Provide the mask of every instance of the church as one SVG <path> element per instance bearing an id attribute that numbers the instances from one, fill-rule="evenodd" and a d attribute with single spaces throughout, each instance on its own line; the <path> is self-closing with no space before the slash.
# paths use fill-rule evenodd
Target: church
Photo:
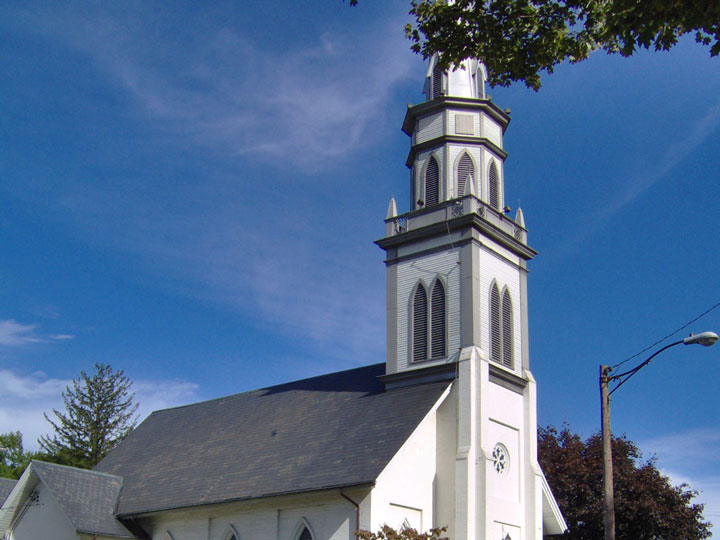
<path id="1" fill-rule="evenodd" d="M 408 107 L 401 129 L 411 138 L 409 154 L 411 209 L 401 214 L 391 198 L 385 222 L 385 237 L 375 242 L 386 253 L 386 362 L 152 413 L 91 471 L 33 461 L 18 481 L 0 481 L 0 532 L 5 540 L 147 539 L 166 540 L 354 540 L 353 530 L 378 531 L 383 524 L 420 530 L 446 526 L 449 540 L 537 540 L 566 531 L 565 522 L 537 461 L 536 384 L 530 369 L 528 335 L 527 262 L 537 254 L 529 245 L 522 210 L 512 219 L 506 215 L 503 136 L 511 118 L 485 95 L 486 72 L 482 63 L 471 59 L 448 71 L 431 59 L 425 79 L 426 102 Z"/>

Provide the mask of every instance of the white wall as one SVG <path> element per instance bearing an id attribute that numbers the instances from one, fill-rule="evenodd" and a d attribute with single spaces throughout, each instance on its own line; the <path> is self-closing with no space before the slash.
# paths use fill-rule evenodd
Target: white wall
<path id="1" fill-rule="evenodd" d="M 77 536 L 74 528 L 68 520 L 51 493 L 43 484 L 39 483 L 37 487 L 38 497 L 38 502 L 30 504 L 20 519 L 10 531 L 10 540 L 43 540 L 47 539 L 60 540 L 78 540 Z"/>
<path id="2" fill-rule="evenodd" d="M 163 540 L 168 532 L 174 540 L 226 540 L 231 532 L 235 532 L 240 540 L 294 540 L 306 523 L 316 540 L 354 540 L 352 532 L 356 527 L 356 514 L 354 506 L 340 495 L 338 490 L 325 492 L 280 497 L 263 500 L 221 504 L 159 513 L 139 520 L 141 524 L 154 540 Z M 368 498 L 369 487 L 362 490 L 344 490 L 353 500 L 360 502 Z"/>
<path id="3" fill-rule="evenodd" d="M 378 477 L 371 495 L 371 530 L 376 531 L 384 524 L 400 529 L 405 522 L 419 531 L 424 531 L 439 524 L 435 514 L 438 492 L 448 493 L 452 486 L 452 474 L 455 454 L 454 419 L 455 404 L 454 394 L 448 392 L 443 395 L 440 402 L 425 418 Z M 447 518 L 450 508 L 441 508 L 443 520 Z M 439 426 L 439 420 L 446 424 Z M 437 413 L 441 407 L 442 413 Z M 449 525 L 444 522 L 439 525 Z"/>

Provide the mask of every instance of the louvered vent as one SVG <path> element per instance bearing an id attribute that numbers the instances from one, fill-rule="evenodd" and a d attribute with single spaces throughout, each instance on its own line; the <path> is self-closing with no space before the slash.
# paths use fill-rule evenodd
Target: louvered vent
<path id="1" fill-rule="evenodd" d="M 499 193 L 499 182 L 497 168 L 494 161 L 490 165 L 488 177 L 489 179 L 489 202 L 492 207 L 498 210 L 500 206 Z"/>
<path id="2" fill-rule="evenodd" d="M 490 355 L 492 360 L 500 363 L 502 360 L 501 346 L 502 347 L 501 333 L 500 306 L 500 295 L 497 285 L 493 282 L 490 293 Z"/>
<path id="3" fill-rule="evenodd" d="M 431 358 L 440 358 L 446 356 L 446 307 L 445 292 L 443 284 L 438 280 L 434 285 L 431 296 Z"/>
<path id="4" fill-rule="evenodd" d="M 457 197 L 462 197 L 465 193 L 465 189 L 468 178 L 474 178 L 474 168 L 472 160 L 468 154 L 464 153 L 460 160 L 458 165 L 457 178 L 458 190 L 456 194 Z"/>
<path id="5" fill-rule="evenodd" d="M 413 361 L 419 361 L 427 359 L 427 329 L 428 314 L 427 311 L 427 296 L 426 291 L 423 285 L 419 284 L 416 290 L 413 300 Z"/>
<path id="6" fill-rule="evenodd" d="M 502 364 L 513 370 L 514 365 L 513 354 L 513 311 L 511 299 L 509 292 L 506 288 L 502 298 Z"/>
<path id="7" fill-rule="evenodd" d="M 433 99 L 442 96 L 442 71 L 437 63 L 436 64 L 433 69 L 432 78 L 432 95 Z"/>
<path id="8" fill-rule="evenodd" d="M 431 157 L 426 171 L 425 186 L 425 204 L 426 206 L 438 204 L 439 200 L 439 167 L 437 161 L 434 157 Z"/>

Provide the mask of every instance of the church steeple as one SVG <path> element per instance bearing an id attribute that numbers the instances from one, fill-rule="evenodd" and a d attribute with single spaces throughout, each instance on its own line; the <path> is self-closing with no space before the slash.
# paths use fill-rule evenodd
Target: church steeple
<path id="1" fill-rule="evenodd" d="M 448 536 L 457 540 L 543 540 L 543 533 L 560 534 L 566 528 L 537 462 L 535 382 L 529 368 L 526 263 L 537 254 L 527 244 L 524 213 L 518 209 L 514 220 L 506 214 L 503 135 L 511 118 L 484 94 L 485 71 L 482 63 L 472 59 L 444 72 L 433 58 L 426 76 L 426 102 L 408 108 L 402 128 L 412 139 L 407 164 L 411 169 L 411 204 L 408 212 L 399 212 L 393 198 L 385 218 L 386 236 L 376 243 L 386 252 L 387 290 L 386 374 L 382 379 L 388 389 L 440 380 L 451 381 L 448 398 L 438 409 L 437 431 L 431 431 L 439 455 L 448 456 L 448 467 L 438 468 L 432 483 L 439 502 L 428 516 L 428 526 L 448 526 Z"/>
<path id="2" fill-rule="evenodd" d="M 514 222 L 504 211 L 504 163 L 507 155 L 503 148 L 503 135 L 511 118 L 485 95 L 486 68 L 479 60 L 469 59 L 447 70 L 441 69 L 436 57 L 432 57 L 425 81 L 426 102 L 408 107 L 402 128 L 411 138 L 411 147 L 406 163 L 411 170 L 411 206 L 409 212 L 399 214 L 394 200 L 390 204 L 386 220 L 386 238 L 377 242 L 387 253 L 388 286 L 387 337 L 387 372 L 397 373 L 439 362 L 453 362 L 464 347 L 477 347 L 490 359 L 518 374 L 527 361 L 526 331 L 525 263 L 536 254 L 528 245 L 522 212 Z"/>
<path id="3" fill-rule="evenodd" d="M 496 210 L 504 209 L 504 161 L 507 156 L 503 148 L 503 135 L 510 121 L 509 115 L 494 104 L 485 94 L 486 70 L 479 60 L 470 59 L 449 70 L 442 71 L 435 55 L 431 60 L 425 83 L 426 102 L 416 106 L 409 106 L 402 128 L 412 139 L 410 153 L 406 163 L 411 169 L 411 210 L 416 210 L 466 195 L 466 182 L 472 182 L 471 189 L 476 196 Z"/>

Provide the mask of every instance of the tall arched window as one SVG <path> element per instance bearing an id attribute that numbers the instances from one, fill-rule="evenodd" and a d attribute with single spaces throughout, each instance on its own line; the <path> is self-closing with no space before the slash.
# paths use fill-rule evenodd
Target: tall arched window
<path id="1" fill-rule="evenodd" d="M 513 350 L 513 309 L 510 294 L 506 287 L 502 296 L 502 364 L 511 369 L 514 367 Z"/>
<path id="2" fill-rule="evenodd" d="M 441 358 L 446 356 L 446 300 L 445 289 L 440 279 L 436 280 L 431 293 L 431 358 Z"/>
<path id="3" fill-rule="evenodd" d="M 500 296 L 499 290 L 497 285 L 494 281 L 491 286 L 489 302 L 490 306 L 490 357 L 494 362 L 502 363 L 502 345 Z"/>
<path id="4" fill-rule="evenodd" d="M 435 63 L 432 74 L 432 99 L 442 96 L 442 75 L 443 73 L 440 67 L 438 62 Z"/>
<path id="5" fill-rule="evenodd" d="M 473 162 L 466 151 L 459 160 L 457 170 L 457 190 L 456 197 L 462 197 L 465 193 L 467 181 L 472 182 L 475 175 Z"/>
<path id="6" fill-rule="evenodd" d="M 488 179 L 489 183 L 488 187 L 489 191 L 489 205 L 496 209 L 500 209 L 500 191 L 498 171 L 496 165 L 494 161 L 492 161 L 489 168 Z"/>
<path id="7" fill-rule="evenodd" d="M 425 176 L 425 205 L 428 206 L 438 204 L 439 200 L 439 166 L 435 157 L 431 157 L 427 166 Z"/>
<path id="8" fill-rule="evenodd" d="M 232 525 L 229 525 L 226 529 L 222 536 L 221 535 L 222 540 L 240 540 L 240 536 Z"/>
<path id="9" fill-rule="evenodd" d="M 314 540 L 310 531 L 307 527 L 303 527 L 302 531 L 300 533 L 297 538 L 297 540 Z"/>
<path id="10" fill-rule="evenodd" d="M 412 330 L 413 335 L 412 340 L 413 347 L 412 356 L 413 361 L 421 361 L 427 358 L 428 321 L 427 300 L 427 294 L 424 286 L 421 282 L 416 288 L 413 299 Z"/>

